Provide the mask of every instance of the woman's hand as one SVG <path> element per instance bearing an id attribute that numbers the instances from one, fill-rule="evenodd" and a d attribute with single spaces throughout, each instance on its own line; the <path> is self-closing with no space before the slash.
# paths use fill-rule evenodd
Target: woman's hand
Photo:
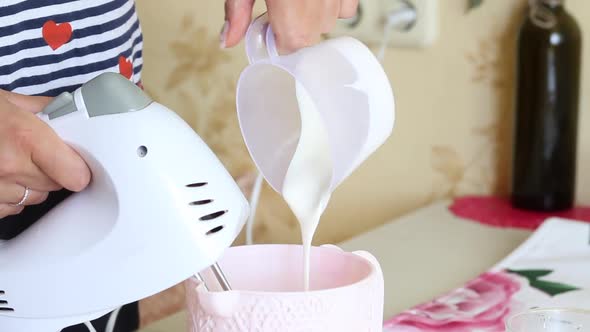
<path id="1" fill-rule="evenodd" d="M 358 0 L 266 0 L 267 9 L 270 23 L 274 32 L 279 52 L 283 54 L 292 52 L 300 48 L 311 46 L 319 41 L 322 34 L 330 31 L 334 26 L 338 18 L 350 18 L 354 16 L 357 10 Z M 232 47 L 239 43 L 244 36 L 250 23 L 251 19 L 254 0 L 225 0 L 225 17 L 226 21 L 223 27 L 220 38 L 222 47 Z"/>
<path id="2" fill-rule="evenodd" d="M 90 179 L 90 172 L 87 166 L 80 156 L 57 136 L 50 127 L 34 115 L 45 107 L 51 99 L 46 97 L 31 97 L 0 90 L 0 218 L 20 213 L 26 205 L 39 204 L 47 198 L 48 192 L 65 188 L 72 191 L 80 191 L 86 187 Z M 29 195 L 22 205 L 13 206 L 24 198 L 26 188 L 30 188 Z"/>

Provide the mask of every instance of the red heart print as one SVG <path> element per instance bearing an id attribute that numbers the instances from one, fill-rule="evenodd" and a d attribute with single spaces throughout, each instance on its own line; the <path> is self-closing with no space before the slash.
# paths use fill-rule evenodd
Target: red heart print
<path id="1" fill-rule="evenodd" d="M 72 35 L 72 28 L 70 24 L 66 22 L 59 24 L 51 20 L 45 22 L 42 28 L 42 33 L 43 37 L 46 42 L 54 51 L 69 41 Z"/>
<path id="2" fill-rule="evenodd" d="M 120 74 L 124 76 L 128 79 L 130 79 L 132 75 L 133 71 L 132 72 L 133 68 L 132 62 L 123 56 L 119 56 L 119 70 Z"/>

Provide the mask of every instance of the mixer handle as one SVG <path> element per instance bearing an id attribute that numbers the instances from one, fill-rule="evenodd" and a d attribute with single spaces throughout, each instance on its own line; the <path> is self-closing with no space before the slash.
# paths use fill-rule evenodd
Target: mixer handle
<path id="1" fill-rule="evenodd" d="M 46 123 L 67 143 L 79 153 L 89 167 L 93 177 L 93 183 L 97 179 L 109 179 L 102 167 L 91 155 L 92 146 L 98 138 L 91 135 L 79 135 L 85 130 L 86 126 L 83 122 L 96 116 L 135 111 L 139 110 L 151 103 L 152 99 L 131 81 L 116 73 L 108 72 L 99 75 L 71 93 L 65 92 L 55 98 L 36 116 Z M 50 193 L 46 201 L 38 205 L 28 207 L 20 215 L 3 217 L 0 227 L 0 241 L 13 239 L 34 224 L 49 211 L 55 208 L 72 194 L 66 190 Z"/>
<path id="2" fill-rule="evenodd" d="M 45 121 L 51 126 L 51 120 L 56 119 L 65 115 L 78 111 L 82 111 L 87 115 L 86 119 L 99 116 L 118 114 L 137 111 L 145 108 L 154 101 L 135 84 L 121 75 L 113 72 L 106 72 L 97 76 L 86 83 L 72 93 L 66 92 L 59 95 L 50 102 L 39 115 Z"/>
<path id="3" fill-rule="evenodd" d="M 148 107 L 154 101 L 145 92 L 134 83 L 120 74 L 111 72 L 105 72 L 88 81 L 72 93 L 64 92 L 56 97 L 37 115 L 55 131 L 57 135 L 73 148 L 83 159 L 91 170 L 93 181 L 97 179 L 104 180 L 109 178 L 99 161 L 95 159 L 94 153 L 104 137 L 98 137 L 94 134 L 93 125 L 89 124 L 92 119 L 140 111 Z"/>
<path id="4" fill-rule="evenodd" d="M 103 185 L 110 185 L 109 176 L 104 168 L 93 156 L 92 152 L 100 137 L 95 137 L 87 131 L 88 126 L 84 123 L 95 117 L 105 115 L 138 111 L 152 103 L 152 99 L 147 95 L 135 84 L 123 76 L 116 73 L 108 72 L 99 75 L 89 81 L 73 92 L 64 92 L 53 99 L 37 116 L 55 131 L 57 135 L 73 148 L 83 159 L 91 170 L 93 184 L 101 180 Z M 65 189 L 60 191 L 50 193 L 46 201 L 38 205 L 28 207 L 20 215 L 4 217 L 0 226 L 0 241 L 13 239 L 34 224 L 49 211 L 55 208 L 73 194 Z"/>

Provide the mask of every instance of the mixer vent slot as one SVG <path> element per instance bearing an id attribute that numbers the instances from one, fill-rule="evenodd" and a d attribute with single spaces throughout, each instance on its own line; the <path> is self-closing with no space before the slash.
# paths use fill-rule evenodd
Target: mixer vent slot
<path id="1" fill-rule="evenodd" d="M 199 220 L 203 221 L 207 221 L 215 219 L 219 217 L 220 217 L 228 212 L 227 210 L 221 210 L 223 211 L 219 211 L 206 215 L 202 216 Z"/>
<path id="2" fill-rule="evenodd" d="M 0 300 L 0 312 L 13 312 L 14 310 L 13 308 L 9 307 L 8 306 L 8 302 L 5 300 Z M 5 293 L 5 291 L 1 290 L 0 291 L 0 295 L 4 295 Z"/>
<path id="3" fill-rule="evenodd" d="M 192 206 L 199 205 L 205 205 L 213 202 L 213 200 L 211 199 L 203 199 L 205 200 L 201 200 L 190 202 L 189 205 L 194 205 Z"/>
<path id="4" fill-rule="evenodd" d="M 197 182 L 195 183 L 187 184 L 186 187 L 193 188 L 200 187 L 204 186 L 208 184 L 207 182 Z"/>
<path id="5" fill-rule="evenodd" d="M 218 226 L 210 230 L 205 234 L 208 236 L 214 234 L 222 230 L 224 227 L 225 226 L 221 225 L 219 226 Z"/>

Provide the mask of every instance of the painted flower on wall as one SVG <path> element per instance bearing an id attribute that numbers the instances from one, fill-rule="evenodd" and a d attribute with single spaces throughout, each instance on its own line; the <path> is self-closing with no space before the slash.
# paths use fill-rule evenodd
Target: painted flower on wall
<path id="1" fill-rule="evenodd" d="M 208 93 L 213 83 L 210 76 L 223 65 L 231 60 L 230 55 L 219 48 L 219 42 L 217 38 L 212 38 L 205 26 L 196 27 L 193 21 L 193 17 L 189 16 L 185 16 L 181 23 L 178 38 L 170 43 L 169 46 L 173 54 L 176 59 L 175 66 L 172 70 L 167 80 L 166 89 L 170 90 L 178 87 L 182 84 L 188 81 L 195 81 L 203 93 Z"/>
<path id="2" fill-rule="evenodd" d="M 472 68 L 471 83 L 487 93 L 494 95 L 491 112 L 482 116 L 484 122 L 471 128 L 470 132 L 465 132 L 471 141 L 472 149 L 459 149 L 457 144 L 451 143 L 446 145 L 436 144 L 431 147 L 431 169 L 439 175 L 430 197 L 427 201 L 443 198 L 447 199 L 467 195 L 505 195 L 509 192 L 511 151 L 512 105 L 514 85 L 513 78 L 514 59 L 510 56 L 514 51 L 514 39 L 517 20 L 515 16 L 506 27 L 497 27 L 491 34 L 479 39 L 474 50 L 466 51 L 465 58 Z M 481 108 L 475 107 L 473 112 L 482 112 Z M 473 5 L 477 7 L 482 3 L 473 1 Z M 517 7 L 520 2 L 516 2 L 513 6 Z"/>
<path id="3" fill-rule="evenodd" d="M 470 11 L 479 7 L 483 4 L 483 0 L 468 0 L 467 6 L 467 10 Z"/>

